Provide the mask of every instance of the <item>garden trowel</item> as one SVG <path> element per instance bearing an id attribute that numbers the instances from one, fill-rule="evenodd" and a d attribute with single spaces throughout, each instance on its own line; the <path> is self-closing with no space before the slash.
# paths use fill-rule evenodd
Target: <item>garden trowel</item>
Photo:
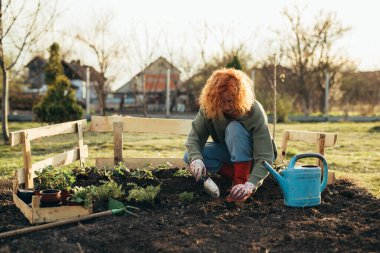
<path id="1" fill-rule="evenodd" d="M 218 187 L 212 179 L 207 175 L 201 177 L 201 182 L 203 182 L 203 190 L 210 196 L 214 198 L 218 198 L 220 196 L 220 192 Z"/>

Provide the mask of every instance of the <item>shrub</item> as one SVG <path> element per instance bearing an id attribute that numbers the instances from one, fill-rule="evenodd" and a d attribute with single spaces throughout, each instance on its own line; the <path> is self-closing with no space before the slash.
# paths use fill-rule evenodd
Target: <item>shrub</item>
<path id="1" fill-rule="evenodd" d="M 49 123 L 58 123 L 68 121 L 77 120 L 81 118 L 83 113 L 83 110 L 79 104 L 77 103 L 74 90 L 70 86 L 70 82 L 65 76 L 61 75 L 57 79 L 56 83 L 50 85 L 46 94 L 40 103 L 33 107 L 33 110 L 36 115 L 38 120 Z"/>
<path id="2" fill-rule="evenodd" d="M 280 122 L 284 122 L 284 123 L 288 121 L 288 117 L 291 111 L 292 111 L 294 98 L 292 98 L 288 95 L 282 95 L 278 97 L 277 102 L 277 121 Z"/>

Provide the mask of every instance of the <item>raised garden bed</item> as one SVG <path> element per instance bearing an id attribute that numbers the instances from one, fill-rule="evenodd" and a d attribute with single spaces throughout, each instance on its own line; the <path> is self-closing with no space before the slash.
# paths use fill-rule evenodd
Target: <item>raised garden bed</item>
<path id="1" fill-rule="evenodd" d="M 322 205 L 311 208 L 289 208 L 284 206 L 283 199 L 279 188 L 270 176 L 264 184 L 246 203 L 239 205 L 227 203 L 225 190 L 230 185 L 220 177 L 213 177 L 221 189 L 222 196 L 217 199 L 212 199 L 202 191 L 201 186 L 195 183 L 193 178 L 181 175 L 175 177 L 176 169 L 164 170 L 153 168 L 154 179 L 136 177 L 128 173 L 112 178 L 121 185 L 127 194 L 120 200 L 126 204 L 137 206 L 141 210 L 135 211 L 139 218 L 130 215 L 102 217 L 92 220 L 6 239 L 0 239 L 0 252 L 264 252 L 268 251 L 307 252 L 376 252 L 380 247 L 380 201 L 348 180 L 337 180 L 334 185 L 329 185 L 322 195 Z M 3 232 L 30 226 L 28 221 L 12 201 L 12 182 L 2 180 L 0 184 L 0 232 Z M 132 182 L 144 187 L 148 185 L 160 186 L 160 190 L 154 202 L 139 202 L 126 200 Z M 91 184 L 101 184 L 100 180 L 108 179 L 88 170 L 87 176 L 78 174 L 78 184 L 84 186 Z M 193 192 L 193 197 L 190 201 L 179 200 L 182 192 Z M 100 204 L 93 207 L 99 212 L 106 207 Z"/>

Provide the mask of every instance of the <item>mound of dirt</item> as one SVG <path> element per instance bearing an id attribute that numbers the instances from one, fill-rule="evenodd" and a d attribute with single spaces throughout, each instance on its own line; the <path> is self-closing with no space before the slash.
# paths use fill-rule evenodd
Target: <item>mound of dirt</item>
<path id="1" fill-rule="evenodd" d="M 0 239 L 0 252 L 178 252 L 262 252 L 273 251 L 302 252 L 319 252 L 354 251 L 375 252 L 380 249 L 380 200 L 375 198 L 364 189 L 357 187 L 353 182 L 346 180 L 339 180 L 333 185 L 328 186 L 322 195 L 322 205 L 310 208 L 291 208 L 284 206 L 283 200 L 279 187 L 270 176 L 254 195 L 243 204 L 232 204 L 225 201 L 229 182 L 219 177 L 213 178 L 221 188 L 221 198 L 211 199 L 202 191 L 202 187 L 190 177 L 174 176 L 176 169 L 153 170 L 154 178 L 143 177 L 138 180 L 127 173 L 114 178 L 127 192 L 133 182 L 141 186 L 152 185 L 160 185 L 161 189 L 154 204 L 131 202 L 121 199 L 125 204 L 137 206 L 141 209 L 136 212 L 139 216 L 110 216 L 56 228 L 10 238 Z M 0 184 L 0 233 L 30 226 L 27 220 L 12 202 L 11 180 L 2 180 Z M 85 175 L 77 174 L 78 185 L 98 184 L 104 177 L 89 173 Z M 195 197 L 189 201 L 181 202 L 179 194 L 192 191 Z M 97 212 L 105 206 L 95 206 Z"/>

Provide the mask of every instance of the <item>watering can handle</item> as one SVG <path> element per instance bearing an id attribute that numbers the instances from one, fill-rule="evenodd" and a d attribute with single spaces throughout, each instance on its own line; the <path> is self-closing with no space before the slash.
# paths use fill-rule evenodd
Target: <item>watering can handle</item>
<path id="1" fill-rule="evenodd" d="M 323 180 L 321 184 L 320 192 L 322 192 L 325 188 L 327 184 L 328 174 L 328 169 L 327 162 L 324 157 L 320 154 L 316 153 L 303 153 L 305 154 L 300 154 L 296 155 L 290 160 L 288 168 L 294 168 L 296 161 L 300 159 L 305 158 L 313 157 L 317 158 L 321 160 L 323 164 L 323 169 L 322 167 L 323 173 Z"/>

